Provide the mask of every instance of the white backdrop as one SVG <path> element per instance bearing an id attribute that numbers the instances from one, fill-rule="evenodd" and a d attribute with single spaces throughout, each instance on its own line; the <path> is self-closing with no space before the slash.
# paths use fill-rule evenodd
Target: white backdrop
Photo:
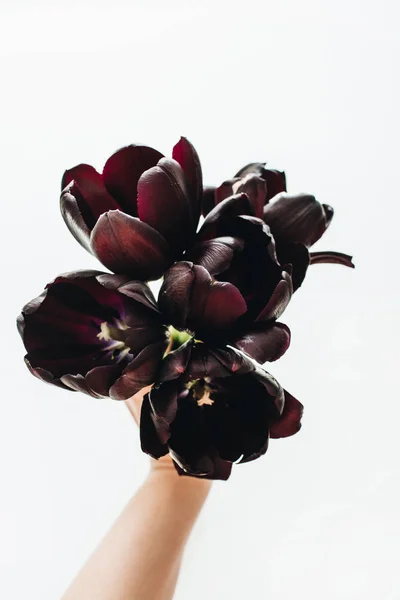
<path id="1" fill-rule="evenodd" d="M 142 141 L 168 154 L 181 134 L 190 138 L 201 156 L 206 183 L 219 183 L 247 162 L 261 159 L 286 170 L 290 192 L 309 191 L 336 209 L 333 225 L 314 249 L 334 249 L 355 254 L 356 271 L 333 265 L 311 267 L 303 288 L 297 293 L 282 320 L 292 328 L 292 349 L 269 370 L 305 404 L 304 429 L 292 439 L 274 441 L 264 459 L 236 468 L 230 482 L 216 484 L 190 542 L 175 599 L 179 600 L 263 598 L 274 600 L 400 600 L 399 550 L 400 520 L 398 353 L 399 159 L 399 11 L 396 0 L 301 0 L 227 2 L 218 0 L 130 2 L 68 1 L 2 2 L 0 15 L 1 273 L 2 328 L 1 332 L 2 416 L 0 423 L 1 488 L 0 597 L 9 600 L 54 600 L 58 597 L 145 476 L 148 460 L 140 453 L 136 428 L 123 403 L 93 399 L 46 386 L 28 374 L 22 360 L 23 348 L 13 322 L 20 308 L 60 272 L 98 265 L 72 238 L 58 213 L 59 180 L 64 169 L 84 161 L 101 168 L 107 157 L 122 145 Z"/>

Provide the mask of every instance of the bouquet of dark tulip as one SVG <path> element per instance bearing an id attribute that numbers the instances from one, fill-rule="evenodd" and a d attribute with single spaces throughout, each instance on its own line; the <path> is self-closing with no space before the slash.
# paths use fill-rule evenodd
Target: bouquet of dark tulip
<path id="1" fill-rule="evenodd" d="M 142 403 L 140 430 L 142 450 L 157 459 L 169 453 L 179 473 L 197 477 L 228 479 L 233 464 L 255 460 L 266 452 L 270 439 L 291 436 L 299 430 L 303 406 L 260 365 L 280 359 L 290 344 L 290 329 L 278 320 L 304 279 L 310 264 L 331 262 L 353 267 L 351 257 L 337 252 L 309 252 L 309 248 L 320 238 L 332 220 L 333 208 L 317 201 L 311 194 L 287 194 L 285 174 L 258 163 L 249 164 L 220 186 L 203 188 L 200 161 L 190 141 L 181 137 L 169 159 L 150 147 L 133 145 L 120 149 L 107 160 L 102 175 L 85 163 L 66 171 L 62 179 L 61 213 L 72 235 L 110 271 L 74 271 L 57 276 L 40 296 L 25 305 L 17 321 L 27 353 L 24 359 L 33 376 L 69 391 L 79 391 L 97 398 L 127 399 L 147 386 L 151 386 Z M 147 282 L 162 278 L 157 302 Z"/>

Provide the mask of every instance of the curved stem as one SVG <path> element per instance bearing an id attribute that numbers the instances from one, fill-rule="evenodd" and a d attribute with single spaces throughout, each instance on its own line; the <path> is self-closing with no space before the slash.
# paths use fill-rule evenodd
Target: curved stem
<path id="1" fill-rule="evenodd" d="M 310 264 L 329 263 L 340 264 L 352 268 L 356 268 L 352 260 L 352 256 L 343 253 L 332 251 L 322 251 L 320 252 L 310 252 Z"/>

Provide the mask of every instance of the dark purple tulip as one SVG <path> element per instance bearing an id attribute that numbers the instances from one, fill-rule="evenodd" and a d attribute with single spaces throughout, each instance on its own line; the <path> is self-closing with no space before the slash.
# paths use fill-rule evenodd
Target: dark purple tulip
<path id="1" fill-rule="evenodd" d="M 246 194 L 240 194 L 225 200 L 210 212 L 198 234 L 193 248 L 186 253 L 187 260 L 176 263 L 165 274 L 159 297 L 159 305 L 167 322 L 179 329 L 185 329 L 194 333 L 196 338 L 214 343 L 235 345 L 260 362 L 276 360 L 287 350 L 290 342 L 290 333 L 287 327 L 276 322 L 286 307 L 292 294 L 292 283 L 289 269 L 280 265 L 277 261 L 273 239 L 268 228 L 261 220 L 251 216 L 252 207 Z"/>
<path id="2" fill-rule="evenodd" d="M 260 177 L 266 181 L 267 191 L 263 213 L 263 219 L 269 225 L 276 242 L 276 249 L 278 258 L 281 264 L 291 263 L 293 268 L 292 275 L 294 291 L 300 286 L 304 278 L 309 264 L 326 263 L 335 263 L 354 268 L 351 256 L 342 253 L 329 251 L 308 254 L 307 249 L 319 240 L 330 224 L 334 214 L 333 208 L 326 204 L 322 204 L 316 200 L 314 196 L 307 194 L 290 195 L 286 193 L 286 182 L 285 173 L 266 169 L 263 163 L 251 163 L 239 171 L 236 176 L 242 182 L 251 175 Z"/>
<path id="3" fill-rule="evenodd" d="M 162 324 L 159 311 L 149 287 L 144 282 L 130 281 L 128 277 L 107 274 L 96 271 L 79 271 L 61 275 L 48 285 L 43 293 L 25 306 L 17 321 L 19 331 L 27 351 L 25 361 L 30 371 L 38 378 L 68 390 L 81 391 L 97 398 L 109 396 L 117 400 L 126 399 L 153 382 L 167 345 L 167 330 Z"/>
<path id="4" fill-rule="evenodd" d="M 219 188 L 211 187 L 205 188 L 203 195 L 203 214 L 208 214 L 212 209 L 226 198 L 239 191 L 243 191 L 251 195 L 251 203 L 253 207 L 253 214 L 259 215 L 261 201 L 262 203 L 263 220 L 268 224 L 275 239 L 277 257 L 280 264 L 292 264 L 292 270 L 293 290 L 298 289 L 304 280 L 309 264 L 328 262 L 354 267 L 351 257 L 342 253 L 330 252 L 309 253 L 308 248 L 314 244 L 321 237 L 328 227 L 334 214 L 333 208 L 326 204 L 319 203 L 314 196 L 307 194 L 290 195 L 286 193 L 286 178 L 284 172 L 267 169 L 264 163 L 251 163 L 240 170 L 233 179 L 224 182 Z M 265 193 L 262 201 L 261 184 L 258 185 L 259 195 L 254 192 L 255 181 L 265 183 Z"/>
<path id="5" fill-rule="evenodd" d="M 244 354 L 236 351 L 232 348 L 213 349 L 191 340 L 164 358 L 156 384 L 151 390 L 142 405 L 140 433 L 142 450 L 157 459 L 169 453 L 179 468 L 189 475 L 214 479 L 228 479 L 233 463 L 252 461 L 266 453 L 270 437 L 284 437 L 292 435 L 299 430 L 303 407 L 295 398 L 283 390 L 277 381 L 259 365 Z"/>
<path id="6" fill-rule="evenodd" d="M 332 219 L 334 212 L 332 208 L 328 205 L 319 203 L 314 196 L 307 194 L 298 194 L 294 195 L 283 192 L 279 194 L 270 202 L 264 208 L 264 212 L 263 216 L 264 220 L 270 227 L 276 239 L 281 239 L 286 242 L 299 243 L 309 247 L 319 240 L 328 227 Z"/>
<path id="7" fill-rule="evenodd" d="M 128 274 L 131 279 L 144 280 L 158 279 L 192 242 L 196 231 L 201 212 L 202 178 L 200 163 L 195 149 L 185 138 L 181 138 L 173 150 L 172 159 L 168 159 L 150 147 L 133 145 L 121 149 L 109 158 L 101 175 L 90 165 L 81 164 L 65 172 L 62 180 L 61 211 L 66 224 L 75 238 L 113 272 Z"/>
<path id="8" fill-rule="evenodd" d="M 333 208 L 326 204 L 320 204 L 313 195 L 304 194 L 290 195 L 286 193 L 280 193 L 264 207 L 264 220 L 270 227 L 275 239 L 278 259 L 293 266 L 293 285 L 295 290 L 300 286 L 305 276 L 309 264 L 324 263 L 335 263 L 354 268 L 351 256 L 336 252 L 327 252 L 309 253 L 308 248 L 315 244 L 322 236 L 330 224 L 334 214 Z"/>

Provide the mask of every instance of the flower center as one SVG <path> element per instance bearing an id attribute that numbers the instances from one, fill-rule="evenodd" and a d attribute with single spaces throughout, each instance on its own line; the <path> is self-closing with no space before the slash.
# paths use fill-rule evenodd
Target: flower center
<path id="1" fill-rule="evenodd" d="M 97 338 L 102 341 L 106 342 L 105 348 L 107 351 L 111 360 L 116 360 L 116 362 L 120 362 L 130 351 L 130 347 L 126 343 L 127 333 L 128 327 L 125 322 L 114 318 L 114 323 L 112 326 L 107 322 L 102 322 L 100 326 L 100 332 L 97 334 Z"/>
<path id="2" fill-rule="evenodd" d="M 185 330 L 179 330 L 171 325 L 168 327 L 170 343 L 168 348 L 168 352 L 175 350 L 192 338 L 193 334 Z"/>
<path id="3" fill-rule="evenodd" d="M 214 400 L 210 396 L 213 390 L 205 379 L 201 378 L 189 382 L 186 387 L 192 392 L 193 397 L 197 402 L 198 406 L 210 405 L 210 406 L 214 404 Z"/>

